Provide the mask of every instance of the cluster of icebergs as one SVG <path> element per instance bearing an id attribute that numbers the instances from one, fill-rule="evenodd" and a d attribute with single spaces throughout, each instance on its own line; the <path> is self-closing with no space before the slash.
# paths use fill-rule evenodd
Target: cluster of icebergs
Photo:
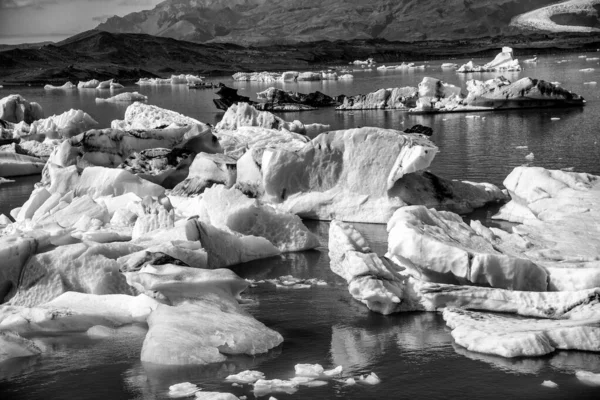
<path id="1" fill-rule="evenodd" d="M 329 248 L 332 271 L 346 279 L 351 295 L 373 311 L 385 314 L 404 311 L 442 311 L 456 343 L 470 350 L 504 357 L 541 356 L 559 349 L 569 350 L 600 351 L 600 252 L 600 177 L 582 173 L 549 170 L 531 167 L 518 167 L 503 181 L 512 199 L 493 217 L 517 224 L 509 231 L 486 227 L 476 220 L 467 225 L 458 214 L 417 206 L 399 208 L 388 222 L 388 252 L 384 258 L 372 252 L 363 236 L 352 225 L 337 221 L 330 223 Z"/>
<path id="2" fill-rule="evenodd" d="M 173 75 L 169 78 L 141 78 L 135 83 L 140 86 L 147 85 L 162 85 L 191 84 L 196 84 L 204 82 L 204 77 L 187 74 L 182 74 L 178 75 Z"/>
<path id="3" fill-rule="evenodd" d="M 251 81 L 272 83 L 277 82 L 315 81 L 336 80 L 350 80 L 354 78 L 353 75 L 347 73 L 339 74 L 334 71 L 301 72 L 296 71 L 288 71 L 283 73 L 267 72 L 253 72 L 249 73 L 245 72 L 240 72 L 236 73 L 232 76 L 235 81 Z"/>
<path id="4" fill-rule="evenodd" d="M 44 90 L 60 90 L 83 89 L 98 89 L 96 90 L 108 89 L 112 90 L 125 88 L 124 86 L 116 82 L 112 79 L 105 81 L 99 81 L 94 79 L 87 81 L 81 81 L 76 85 L 68 81 L 61 86 L 55 86 L 48 84 L 44 86 Z"/>
<path id="5" fill-rule="evenodd" d="M 320 247 L 319 238 L 308 230 L 300 218 L 331 220 L 329 239 L 331 269 L 347 281 L 350 294 L 373 311 L 385 314 L 402 311 L 442 311 L 455 342 L 469 350 L 509 357 L 543 355 L 558 349 L 600 350 L 600 176 L 530 167 L 517 167 L 504 182 L 507 192 L 491 184 L 446 179 L 427 171 L 439 150 L 426 134 L 369 127 L 333 131 L 326 125 L 288 121 L 242 102 L 232 105 L 215 127 L 175 112 L 136 101 L 127 108 L 123 120 L 112 121 L 110 128 L 98 129 L 92 117 L 77 109 L 44 120 L 41 107 L 16 95 L 0 100 L 2 135 L 15 142 L 0 151 L 0 176 L 41 173 L 41 179 L 25 203 L 0 220 L 0 337 L 1 359 L 47 352 L 35 335 L 79 331 L 92 336 L 145 335 L 140 357 L 143 362 L 167 365 L 205 364 L 225 361 L 229 355 L 265 353 L 284 342 L 281 334 L 259 322 L 240 304 L 242 292 L 251 284 L 228 269 L 232 265 Z M 500 79 L 485 82 L 471 81 L 466 103 L 472 107 L 506 100 L 507 93 L 537 101 L 584 101 L 579 97 L 546 82 L 528 79 L 513 83 Z M 418 89 L 390 91 L 379 104 L 406 104 L 411 97 L 420 109 L 461 96 L 459 88 L 427 77 Z M 509 201 L 496 217 L 516 224 L 510 232 L 484 226 L 476 220 L 467 225 L 459 215 L 488 204 Z M 389 237 L 386 257 L 375 255 L 362 235 L 349 222 L 387 223 Z M 321 379 L 280 381 L 260 379 L 253 382 L 255 393 L 315 384 Z M 324 284 L 285 276 L 273 282 L 276 286 L 297 289 Z M 317 366 L 300 366 L 301 371 L 318 371 L 317 378 L 328 373 Z M 380 380 L 373 374 L 358 379 L 361 383 L 374 384 Z M 197 390 L 186 385 L 172 389 L 183 392 Z M 361 101 L 376 104 L 369 96 Z"/>
<path id="6" fill-rule="evenodd" d="M 113 121 L 111 128 L 91 129 L 97 124 L 88 114 L 75 110 L 43 120 L 41 108 L 16 95 L 4 100 L 2 119 L 12 119 L 7 128 L 21 150 L 42 151 L 28 142 L 43 146 L 44 154 L 24 156 L 11 147 L 0 152 L 0 171 L 7 176 L 41 172 L 41 180 L 24 205 L 11 211 L 11 218 L 0 216 L 1 300 L 8 305 L 0 306 L 0 332 L 12 350 L 4 358 L 46 351 L 36 342 L 18 335 L 26 332 L 33 336 L 47 332 L 80 331 L 95 337 L 139 333 L 131 324 L 147 323 L 149 329 L 140 355 L 143 362 L 175 365 L 220 362 L 230 354 L 256 354 L 266 352 L 283 342 L 281 335 L 251 317 L 237 301 L 249 283 L 225 268 L 240 263 L 318 247 L 319 239 L 306 228 L 299 217 L 385 223 L 399 207 L 417 203 L 463 212 L 507 197 L 494 185 L 445 180 L 426 171 L 438 149 L 425 135 L 375 128 L 363 128 L 333 131 L 327 125 L 290 122 L 242 103 L 232 106 L 214 128 L 178 113 L 138 102 L 128 106 L 123 121 Z M 281 287 L 302 288 L 325 283 L 284 277 L 273 283 Z M 372 177 L 366 185 L 364 176 Z"/>
<path id="7" fill-rule="evenodd" d="M 415 87 L 407 87 L 380 89 L 366 95 L 346 96 L 342 104 L 335 109 L 340 110 L 396 109 L 414 112 L 450 112 L 483 111 L 495 109 L 582 106 L 586 103 L 582 97 L 563 88 L 553 83 L 528 77 L 512 82 L 502 76 L 485 81 L 473 80 L 466 81 L 466 96 L 460 87 L 446 83 L 436 78 L 426 77 Z"/>

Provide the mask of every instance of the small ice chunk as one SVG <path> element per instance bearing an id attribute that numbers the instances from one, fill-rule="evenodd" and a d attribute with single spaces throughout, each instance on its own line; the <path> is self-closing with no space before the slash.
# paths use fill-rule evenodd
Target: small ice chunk
<path id="1" fill-rule="evenodd" d="M 301 385 L 309 387 L 318 387 L 327 385 L 328 383 L 327 381 L 319 380 L 312 380 L 305 383 L 302 383 Z"/>
<path id="2" fill-rule="evenodd" d="M 321 375 L 324 371 L 324 368 L 319 364 L 297 364 L 295 367 L 295 371 L 296 375 L 300 376 L 317 377 Z"/>
<path id="3" fill-rule="evenodd" d="M 330 377 L 333 376 L 339 375 L 342 373 L 343 369 L 343 367 L 341 366 L 337 366 L 336 368 L 329 370 L 324 371 L 323 374 Z"/>
<path id="4" fill-rule="evenodd" d="M 379 384 L 381 381 L 377 375 L 373 372 L 372 373 L 368 375 L 364 375 L 359 378 L 359 382 L 364 384 L 373 385 Z"/>
<path id="5" fill-rule="evenodd" d="M 356 384 L 356 380 L 353 378 L 348 378 L 347 380 L 346 378 L 345 384 L 348 385 L 354 385 Z"/>
<path id="6" fill-rule="evenodd" d="M 561 119 L 562 118 L 556 117 L 551 117 L 551 121 L 557 121 Z"/>
<path id="7" fill-rule="evenodd" d="M 316 379 L 315 377 L 298 376 L 296 377 L 292 378 L 289 380 L 298 384 L 304 384 L 308 382 L 312 381 Z"/>
<path id="8" fill-rule="evenodd" d="M 528 149 L 528 146 L 516 146 L 516 149 Z"/>
<path id="9" fill-rule="evenodd" d="M 561 85 L 561 82 L 555 81 L 550 83 L 552 83 L 552 84 L 556 86 Z"/>
<path id="10" fill-rule="evenodd" d="M 583 68 L 585 69 L 581 69 L 578 71 L 583 72 L 592 72 L 596 69 L 592 68 Z"/>
<path id="11" fill-rule="evenodd" d="M 595 85 L 598 83 L 595 81 L 592 81 L 588 82 L 584 82 L 584 85 Z"/>
<path id="12" fill-rule="evenodd" d="M 193 395 L 200 390 L 196 385 L 189 382 L 184 382 L 170 386 L 168 395 L 172 398 L 178 398 L 189 397 Z"/>
<path id="13" fill-rule="evenodd" d="M 559 385 L 550 380 L 544 380 L 541 385 L 550 388 L 557 388 L 558 386 Z"/>
<path id="14" fill-rule="evenodd" d="M 241 386 L 241 385 L 235 382 L 234 383 L 233 381 L 232 386 L 237 387 Z"/>
<path id="15" fill-rule="evenodd" d="M 245 384 L 249 384 L 265 378 L 264 373 L 257 371 L 247 370 L 239 373 L 235 375 L 230 375 L 225 378 L 226 381 Z"/>
<path id="16" fill-rule="evenodd" d="M 203 400 L 238 400 L 240 399 L 236 396 L 230 393 L 214 392 L 202 392 L 198 391 L 200 392 L 196 392 L 196 399 Z"/>
<path id="17" fill-rule="evenodd" d="M 595 374 L 591 372 L 587 371 L 579 370 L 580 371 L 576 371 L 576 377 L 583 383 L 590 386 L 600 386 L 600 372 L 599 374 Z"/>
<path id="18" fill-rule="evenodd" d="M 530 161 L 534 160 L 535 156 L 534 157 L 534 153 L 530 152 L 532 153 L 529 153 L 529 154 L 525 156 L 525 160 L 526 159 Z"/>
<path id="19" fill-rule="evenodd" d="M 298 389 L 298 383 L 293 381 L 276 379 L 270 380 L 260 379 L 254 383 L 254 393 L 256 397 L 260 397 L 272 393 L 281 392 L 289 394 L 295 393 Z"/>

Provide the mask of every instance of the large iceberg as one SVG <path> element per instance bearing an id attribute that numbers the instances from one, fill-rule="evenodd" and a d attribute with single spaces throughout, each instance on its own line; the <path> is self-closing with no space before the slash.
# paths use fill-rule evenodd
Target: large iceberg
<path id="1" fill-rule="evenodd" d="M 69 90 L 77 88 L 78 87 L 69 81 L 60 86 L 56 86 L 49 84 L 45 85 L 44 88 L 46 90 Z"/>
<path id="2" fill-rule="evenodd" d="M 412 274 L 422 280 L 442 283 L 468 285 L 478 285 L 522 291 L 546 291 L 548 287 L 548 275 L 543 268 L 526 259 L 504 254 L 496 250 L 490 241 L 482 236 L 478 235 L 476 231 L 463 222 L 462 218 L 456 214 L 427 208 L 423 206 L 407 206 L 397 210 L 388 223 L 388 256 L 398 264 L 410 270 Z"/>
<path id="3" fill-rule="evenodd" d="M 427 113 L 486 111 L 500 109 L 506 109 L 582 106 L 586 103 L 582 97 L 561 87 L 543 80 L 526 77 L 512 83 L 502 76 L 485 81 L 471 80 L 466 81 L 466 96 L 461 88 L 431 77 L 426 77 L 419 83 L 417 88 L 411 87 L 380 89 L 366 95 L 346 96 L 342 104 L 335 109 L 342 111 L 377 109 L 393 109 L 406 110 L 410 112 Z"/>
<path id="4" fill-rule="evenodd" d="M 177 112 L 140 102 L 136 102 L 127 107 L 123 121 L 114 120 L 111 124 L 111 128 L 125 130 L 146 130 L 172 128 L 195 125 L 199 125 L 202 131 L 209 129 L 208 125 L 190 117 L 185 116 Z"/>
<path id="5" fill-rule="evenodd" d="M 304 218 L 327 220 L 336 219 L 357 222 L 386 223 L 396 209 L 411 204 L 420 204 L 448 209 L 459 212 L 467 212 L 487 203 L 506 199 L 505 195 L 494 185 L 451 181 L 444 180 L 426 171 L 437 152 L 437 147 L 424 136 L 385 129 L 368 127 L 323 133 L 298 150 L 292 151 L 281 148 L 276 149 L 266 148 L 262 155 L 261 171 L 263 194 L 262 199 L 284 210 L 292 212 Z"/>

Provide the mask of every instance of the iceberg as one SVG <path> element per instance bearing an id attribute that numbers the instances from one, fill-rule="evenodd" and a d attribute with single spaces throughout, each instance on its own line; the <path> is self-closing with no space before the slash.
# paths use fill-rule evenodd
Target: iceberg
<path id="1" fill-rule="evenodd" d="M 141 356 L 143 362 L 167 365 L 207 364 L 226 360 L 225 354 L 242 354 L 253 355 L 266 352 L 272 348 L 278 346 L 283 340 L 280 334 L 268 328 L 245 312 L 232 297 L 204 292 L 203 299 L 190 302 L 183 302 L 176 306 L 160 305 L 148 318 L 149 330 L 143 345 Z"/>
<path id="2" fill-rule="evenodd" d="M 551 353 L 558 349 L 592 351 L 600 352 L 600 329 L 598 325 L 600 318 L 597 314 L 589 319 L 575 320 L 546 320 L 517 318 L 510 316 L 487 314 L 454 308 L 446 308 L 443 313 L 444 320 L 452 330 L 451 334 L 456 343 L 472 351 L 497 355 L 504 357 L 539 356 Z"/>
<path id="3" fill-rule="evenodd" d="M 255 371 L 247 370 L 234 375 L 229 375 L 224 379 L 229 382 L 233 382 L 243 384 L 251 384 L 255 382 L 260 379 L 265 379 L 264 373 L 259 371 Z"/>
<path id="4" fill-rule="evenodd" d="M 202 131 L 210 129 L 207 125 L 195 119 L 183 115 L 174 111 L 161 108 L 156 106 L 138 102 L 135 102 L 127 107 L 123 121 L 113 121 L 110 126 L 115 129 L 128 130 L 146 130 L 172 128 L 177 128 L 187 126 L 200 125 Z"/>
<path id="5" fill-rule="evenodd" d="M 329 125 L 316 124 L 304 125 L 299 121 L 287 122 L 271 113 L 264 111 L 258 111 L 252 106 L 246 103 L 239 103 L 231 106 L 226 112 L 222 119 L 214 128 L 218 131 L 234 131 L 241 127 L 251 126 L 254 127 L 259 127 L 267 129 L 283 130 L 303 134 L 317 134 L 330 129 Z"/>
<path id="6" fill-rule="evenodd" d="M 299 383 L 292 380 L 284 380 L 276 379 L 268 380 L 260 379 L 254 383 L 254 395 L 257 397 L 261 397 L 271 393 L 280 393 L 293 394 L 298 391 Z"/>
<path id="7" fill-rule="evenodd" d="M 22 357 L 27 357 L 41 354 L 43 350 L 34 342 L 25 338 L 14 332 L 8 331 L 0 331 L 0 362 L 13 358 Z"/>
<path id="8" fill-rule="evenodd" d="M 545 387 L 552 388 L 558 388 L 558 384 L 550 380 L 544 380 L 541 385 Z"/>
<path id="9" fill-rule="evenodd" d="M 581 370 L 576 372 L 576 376 L 578 380 L 585 384 L 589 386 L 600 386 L 600 374 L 596 374 L 588 371 L 583 371 Z"/>
<path id="10" fill-rule="evenodd" d="M 525 258 L 521 258 L 501 253 L 495 249 L 491 242 L 470 227 L 456 214 L 427 208 L 423 206 L 407 206 L 397 210 L 388 223 L 388 255 L 396 263 L 407 268 L 413 276 L 425 281 L 450 284 L 471 285 L 481 285 L 497 288 L 524 291 L 546 291 L 548 287 L 548 275 L 544 269 Z"/>
<path id="11" fill-rule="evenodd" d="M 198 386 L 189 382 L 184 382 L 182 383 L 174 384 L 169 387 L 169 391 L 168 396 L 172 398 L 183 398 L 192 396 L 197 392 L 201 390 Z"/>
<path id="12" fill-rule="evenodd" d="M 240 398 L 230 393 L 216 392 L 197 391 L 195 395 L 197 400 L 239 400 Z"/>
<path id="13" fill-rule="evenodd" d="M 282 80 L 282 75 L 278 73 L 266 72 L 254 72 L 250 73 L 242 72 L 238 72 L 231 77 L 236 81 L 245 81 L 268 82 L 276 82 Z"/>
<path id="14" fill-rule="evenodd" d="M 67 139 L 77 135 L 95 127 L 98 123 L 88 114 L 81 110 L 72 109 L 62 114 L 53 116 L 43 119 L 36 120 L 29 125 L 28 131 L 21 131 L 19 136 L 32 135 L 43 135 L 47 139 Z"/>
<path id="15" fill-rule="evenodd" d="M 235 185 L 237 168 L 236 160 L 227 155 L 221 154 L 198 153 L 189 167 L 189 172 L 187 178 L 180 183 L 176 185 L 171 193 L 174 196 L 189 196 L 201 194 L 207 189 L 215 185 L 223 185 L 227 187 Z"/>
<path id="16" fill-rule="evenodd" d="M 382 89 L 366 95 L 346 96 L 341 105 L 336 108 L 338 110 L 357 110 L 380 109 L 392 109 L 407 110 L 416 106 L 418 95 L 417 89 L 413 87 L 397 87 L 399 88 Z"/>
<path id="17" fill-rule="evenodd" d="M 497 55 L 494 60 L 482 66 L 475 65 L 472 61 L 463 65 L 456 70 L 460 73 L 485 72 L 510 71 L 521 71 L 521 68 L 517 59 L 513 59 L 513 49 L 506 46 L 502 48 L 502 52 Z"/>
<path id="18" fill-rule="evenodd" d="M 69 82 L 67 82 L 61 86 L 56 86 L 48 84 L 44 86 L 44 89 L 47 90 L 69 90 L 77 88 L 74 84 L 68 81 Z"/>
<path id="19" fill-rule="evenodd" d="M 600 238 L 600 177 L 588 174 L 546 169 L 538 167 L 516 167 L 503 182 L 512 199 L 493 218 L 519 223 L 510 233 L 493 229 L 498 238 L 493 243 L 503 251 L 518 254 L 545 268 L 549 274 L 549 290 L 581 290 L 600 286 L 600 264 L 599 260 Z"/>
<path id="20" fill-rule="evenodd" d="M 0 331 L 10 330 L 22 334 L 51 332 L 84 332 L 97 325 L 114 328 L 129 325 L 135 323 L 144 323 L 149 315 L 159 304 L 156 300 L 144 295 L 131 296 L 121 294 L 101 295 L 66 292 L 49 302 L 31 308 L 22 306 L 6 305 L 0 306 Z"/>
<path id="21" fill-rule="evenodd" d="M 337 219 L 354 222 L 386 223 L 396 209 L 409 204 L 425 204 L 431 207 L 439 207 L 464 213 L 490 202 L 503 200 L 507 197 L 495 186 L 488 184 L 478 184 L 446 181 L 422 170 L 428 168 L 437 151 L 437 147 L 424 136 L 386 129 L 366 127 L 321 134 L 298 150 L 266 148 L 263 153 L 261 167 L 263 195 L 260 200 L 272 204 L 277 208 L 297 214 L 302 218 L 326 220 Z"/>
<path id="22" fill-rule="evenodd" d="M 216 227 L 245 235 L 264 237 L 282 252 L 302 251 L 319 247 L 319 239 L 306 228 L 299 217 L 295 215 L 279 211 L 268 205 L 262 205 L 255 199 L 248 198 L 240 191 L 234 188 L 228 189 L 221 185 L 205 190 L 200 207 L 197 211 L 201 219 Z"/>
<path id="23" fill-rule="evenodd" d="M 94 79 L 87 81 L 81 81 L 77 84 L 77 88 L 80 89 L 96 89 L 97 87 L 100 83 L 98 80 Z"/>
<path id="24" fill-rule="evenodd" d="M 115 80 L 111 79 L 110 80 L 99 82 L 98 86 L 96 88 L 100 90 L 103 89 L 110 89 L 112 83 Z"/>
<path id="25" fill-rule="evenodd" d="M 29 124 L 36 120 L 43 118 L 44 114 L 41 106 L 37 103 L 28 101 L 20 95 L 10 95 L 1 99 L 0 100 L 0 120 L 2 120 L 13 123 L 18 123 L 22 121 Z"/>
<path id="26" fill-rule="evenodd" d="M 253 105 L 265 111 L 286 111 L 295 107 L 300 111 L 306 110 L 310 110 L 321 107 L 335 106 L 339 104 L 337 99 L 333 98 L 318 91 L 312 93 L 306 94 L 295 92 L 288 92 L 274 87 L 270 87 L 262 92 L 257 92 L 257 98 L 266 102 Z"/>
<path id="27" fill-rule="evenodd" d="M 96 102 L 132 102 L 147 101 L 148 97 L 137 92 L 128 92 L 124 93 L 121 93 L 117 95 L 107 98 L 96 98 Z M 112 83 L 111 86 L 112 89 Z"/>

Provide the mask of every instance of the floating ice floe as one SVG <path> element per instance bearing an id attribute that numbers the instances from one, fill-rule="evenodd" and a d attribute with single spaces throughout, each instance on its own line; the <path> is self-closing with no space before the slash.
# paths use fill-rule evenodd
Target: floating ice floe
<path id="1" fill-rule="evenodd" d="M 584 85 L 595 85 L 598 83 L 595 81 L 592 81 L 588 82 L 584 82 Z"/>
<path id="2" fill-rule="evenodd" d="M 199 391 L 195 393 L 196 399 L 201 400 L 236 400 L 241 399 L 236 396 L 230 393 L 216 392 L 211 392 Z"/>
<path id="3" fill-rule="evenodd" d="M 532 153 L 529 153 L 529 154 L 525 156 L 525 160 L 526 159 L 530 161 L 534 160 L 535 156 L 534 157 L 534 153 L 530 152 Z"/>
<path id="4" fill-rule="evenodd" d="M 537 56 L 533 56 L 535 57 L 531 59 L 527 59 L 523 61 L 526 63 L 537 63 L 538 59 L 537 60 Z"/>
<path id="5" fill-rule="evenodd" d="M 528 146 L 517 146 L 514 148 L 519 149 L 528 149 Z"/>
<path id="6" fill-rule="evenodd" d="M 69 90 L 77 88 L 74 84 L 70 82 L 67 82 L 61 86 L 56 86 L 48 84 L 44 86 L 44 89 L 47 90 Z"/>
<path id="7" fill-rule="evenodd" d="M 260 379 L 265 379 L 264 373 L 257 371 L 253 371 L 247 370 L 249 371 L 243 371 L 239 373 L 234 375 L 230 375 L 225 378 L 226 381 L 231 382 L 246 384 L 250 384 L 255 382 Z"/>
<path id="8" fill-rule="evenodd" d="M 600 373 L 593 373 L 588 371 L 584 371 L 580 370 L 581 371 L 576 371 L 576 376 L 578 380 L 587 385 L 592 386 L 600 386 Z"/>
<path id="9" fill-rule="evenodd" d="M 585 59 L 587 60 L 585 61 L 596 61 L 600 60 L 600 57 L 589 57 Z"/>
<path id="10" fill-rule="evenodd" d="M 494 60 L 482 66 L 476 65 L 471 61 L 457 69 L 457 72 L 461 73 L 484 72 L 507 71 L 520 71 L 521 69 L 518 60 L 513 58 L 513 49 L 509 47 L 503 47 L 502 52 L 497 55 Z"/>
<path id="11" fill-rule="evenodd" d="M 552 388 L 558 388 L 558 384 L 550 380 L 544 380 L 541 385 L 545 387 Z"/>
<path id="12" fill-rule="evenodd" d="M 596 69 L 592 68 L 583 68 L 585 69 L 581 69 L 578 71 L 583 72 L 592 72 Z"/>
<path id="13" fill-rule="evenodd" d="M 197 392 L 201 390 L 198 386 L 189 382 L 182 382 L 184 383 L 175 384 L 170 386 L 168 396 L 172 398 L 178 398 L 191 397 Z"/>
<path id="14" fill-rule="evenodd" d="M 452 330 L 451 334 L 456 343 L 473 351 L 505 357 L 540 356 L 551 353 L 557 349 L 591 351 L 600 352 L 600 329 L 597 325 L 600 319 L 597 315 L 589 319 L 573 320 L 526 319 L 503 315 L 486 314 L 454 308 L 446 308 L 442 314 L 447 324 Z"/>
<path id="15" fill-rule="evenodd" d="M 107 98 L 96 98 L 96 102 L 130 102 L 147 101 L 148 97 L 137 92 L 128 92 L 124 93 L 121 93 L 117 95 Z"/>
<path id="16" fill-rule="evenodd" d="M 381 381 L 379 377 L 373 372 L 369 373 L 371 374 L 360 376 L 357 382 L 360 383 L 368 385 L 376 385 L 380 383 L 381 383 Z"/>
<path id="17" fill-rule="evenodd" d="M 254 387 L 253 391 L 255 396 L 258 397 L 264 396 L 271 393 L 280 393 L 293 394 L 298 391 L 299 383 L 291 380 L 282 380 L 278 379 L 268 380 L 260 379 L 254 383 Z"/>
<path id="18" fill-rule="evenodd" d="M 443 63 L 441 66 L 442 69 L 457 69 L 459 67 L 458 64 L 454 63 Z"/>
<path id="19" fill-rule="evenodd" d="M 268 279 L 264 281 L 274 284 L 277 288 L 294 289 L 307 289 L 316 286 L 326 286 L 328 282 L 314 278 L 306 279 L 296 278 L 290 275 L 282 276 L 276 279 Z"/>

